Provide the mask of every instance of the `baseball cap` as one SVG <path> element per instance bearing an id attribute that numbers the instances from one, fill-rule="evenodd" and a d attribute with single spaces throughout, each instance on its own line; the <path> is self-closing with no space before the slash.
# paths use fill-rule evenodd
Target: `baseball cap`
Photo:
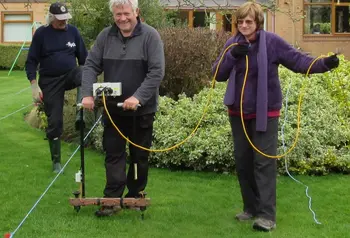
<path id="1" fill-rule="evenodd" d="M 50 9 L 49 7 L 49 12 L 55 16 L 58 20 L 64 20 L 71 19 L 72 17 L 70 13 L 69 13 L 67 8 L 65 4 L 58 2 L 51 4 Z"/>

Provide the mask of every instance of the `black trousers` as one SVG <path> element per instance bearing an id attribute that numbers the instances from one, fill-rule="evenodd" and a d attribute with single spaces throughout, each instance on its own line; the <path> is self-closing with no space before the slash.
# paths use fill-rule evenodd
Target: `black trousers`
<path id="1" fill-rule="evenodd" d="M 234 143 L 234 154 L 236 165 L 236 169 L 241 191 L 243 202 L 243 211 L 253 214 L 255 216 L 275 221 L 276 217 L 276 177 L 277 173 L 276 168 L 276 159 L 267 158 L 254 150 L 249 143 L 244 133 L 240 117 L 234 117 L 230 116 L 230 121 Z M 278 135 L 278 118 L 268 118 L 267 132 L 256 132 L 256 119 L 245 120 L 246 129 L 250 139 L 257 148 L 266 154 L 271 155 L 276 155 L 277 151 Z"/>
<path id="2" fill-rule="evenodd" d="M 41 76 L 39 80 L 39 85 L 43 93 L 44 110 L 47 117 L 48 122 L 48 126 L 46 130 L 46 135 L 49 140 L 51 140 L 55 138 L 59 138 L 62 134 L 63 130 L 63 115 L 64 97 L 65 91 L 73 89 L 81 86 L 82 74 L 82 67 L 76 67 L 67 73 L 63 75 L 57 77 Z"/>
<path id="3" fill-rule="evenodd" d="M 104 191 L 104 197 L 122 197 L 126 185 L 128 189 L 127 197 L 138 197 L 140 192 L 144 190 L 147 184 L 148 174 L 148 160 L 149 152 L 135 147 L 129 144 L 130 164 L 127 175 L 126 172 L 126 160 L 127 156 L 126 149 L 126 141 L 113 126 L 108 118 L 104 115 L 103 123 L 104 121 L 103 146 L 106 154 L 105 158 L 106 178 L 106 185 Z M 154 117 L 154 113 L 140 116 L 124 116 L 112 115 L 113 121 L 125 136 L 129 138 L 133 142 L 146 148 L 150 148 L 152 143 L 152 138 Z M 137 180 L 134 179 L 134 163 L 137 163 Z"/>

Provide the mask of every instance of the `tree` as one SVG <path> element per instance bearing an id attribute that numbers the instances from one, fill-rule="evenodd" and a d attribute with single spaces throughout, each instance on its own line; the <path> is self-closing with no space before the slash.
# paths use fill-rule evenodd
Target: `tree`
<path id="1" fill-rule="evenodd" d="M 104 28 L 112 24 L 113 22 L 112 15 L 108 5 L 108 1 L 94 0 L 66 0 L 67 4 L 70 5 L 71 12 L 73 16 L 73 18 L 70 23 L 78 27 L 84 39 L 86 44 L 90 47 L 96 38 L 99 32 Z M 156 28 L 160 28 L 162 25 L 166 25 L 166 14 L 163 8 L 158 0 L 139 0 L 140 16 L 146 23 Z"/>

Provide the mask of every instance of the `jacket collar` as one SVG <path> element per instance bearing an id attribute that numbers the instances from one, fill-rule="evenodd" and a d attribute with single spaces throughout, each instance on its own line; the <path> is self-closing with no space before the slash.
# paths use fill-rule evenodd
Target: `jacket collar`
<path id="1" fill-rule="evenodd" d="M 139 17 L 137 17 L 137 23 L 130 37 L 132 37 L 142 34 L 142 23 Z M 109 32 L 109 35 L 114 36 L 119 36 L 121 37 L 122 35 L 118 26 L 114 23 L 113 24 Z"/>
<path id="2" fill-rule="evenodd" d="M 237 42 L 243 44 L 248 44 L 248 43 L 243 34 L 239 32 L 236 34 L 237 40 Z M 261 33 L 264 30 L 257 30 L 256 32 L 256 36 L 255 40 L 251 41 L 250 43 L 260 42 L 259 41 L 259 40 Z"/>
<path id="3" fill-rule="evenodd" d="M 63 29 L 57 29 L 52 26 L 52 24 L 49 24 L 49 27 L 54 30 L 57 31 L 68 31 L 69 24 L 66 24 L 66 27 Z"/>

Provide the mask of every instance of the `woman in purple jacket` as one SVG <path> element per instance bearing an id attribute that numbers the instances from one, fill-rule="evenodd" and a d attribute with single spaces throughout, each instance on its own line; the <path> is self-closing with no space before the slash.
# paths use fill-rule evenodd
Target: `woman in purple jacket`
<path id="1" fill-rule="evenodd" d="M 252 227 L 257 230 L 270 231 L 276 227 L 276 160 L 264 156 L 254 150 L 245 136 L 240 115 L 240 100 L 246 69 L 246 55 L 248 55 L 249 62 L 248 74 L 244 90 L 243 109 L 244 123 L 249 137 L 255 146 L 268 155 L 277 155 L 278 121 L 282 104 L 282 95 L 278 73 L 278 66 L 281 64 L 296 73 L 306 73 L 314 58 L 308 56 L 298 51 L 277 35 L 263 30 L 264 20 L 262 8 L 258 3 L 246 2 L 236 12 L 236 26 L 239 32 L 225 43 L 224 50 L 233 43 L 239 43 L 225 53 L 220 64 L 216 77 L 217 82 L 229 80 L 223 103 L 228 107 L 228 111 L 234 142 L 234 154 L 243 203 L 243 211 L 235 216 L 240 221 L 255 219 Z M 323 73 L 339 66 L 339 60 L 335 54 L 328 57 L 317 60 L 309 73 Z M 212 66 L 215 73 L 223 52 Z"/>

